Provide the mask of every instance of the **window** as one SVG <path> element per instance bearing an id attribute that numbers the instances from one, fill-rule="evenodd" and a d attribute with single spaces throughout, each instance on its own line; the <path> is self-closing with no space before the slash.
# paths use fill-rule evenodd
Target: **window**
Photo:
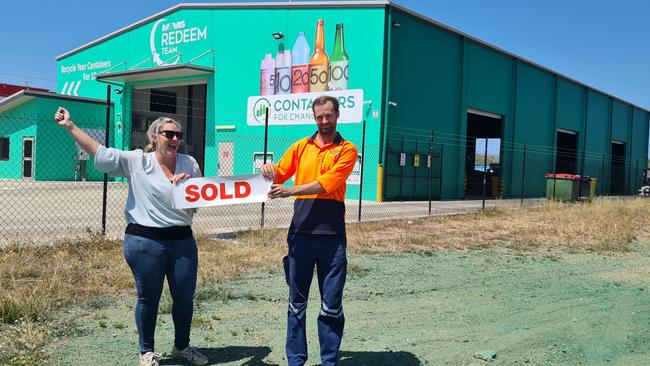
<path id="1" fill-rule="evenodd" d="M 155 112 L 165 113 L 172 114 L 176 114 L 177 101 L 177 97 L 176 93 L 152 89 L 150 96 L 150 111 Z"/>
<path id="2" fill-rule="evenodd" d="M 0 137 L 0 160 L 9 160 L 9 146 L 10 142 L 9 137 Z"/>

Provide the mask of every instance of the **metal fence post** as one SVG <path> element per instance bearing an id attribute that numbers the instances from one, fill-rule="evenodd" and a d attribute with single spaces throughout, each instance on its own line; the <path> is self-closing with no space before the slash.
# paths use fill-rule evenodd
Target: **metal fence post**
<path id="1" fill-rule="evenodd" d="M 107 203 L 107 192 L 108 174 L 104 172 L 103 177 L 103 187 L 102 210 L 102 236 L 105 236 L 106 230 Z M 111 85 L 107 85 L 106 110 L 106 117 L 105 126 L 106 130 L 105 135 L 105 146 L 109 148 L 110 134 L 110 123 L 111 89 Z"/>
<path id="2" fill-rule="evenodd" d="M 522 162 L 522 172 L 520 196 L 520 207 L 523 207 L 524 194 L 525 182 L 525 176 L 526 158 L 526 154 L 527 146 L 525 142 L 524 144 Z"/>
<path id="3" fill-rule="evenodd" d="M 552 199 L 556 201 L 556 193 L 557 173 L 557 159 L 558 151 L 557 146 L 555 146 L 554 151 L 553 171 L 553 190 Z"/>
<path id="4" fill-rule="evenodd" d="M 444 150 L 444 146 L 445 145 L 441 144 L 440 157 L 440 165 L 439 184 L 439 200 L 443 201 L 442 200 L 442 195 L 443 177 L 444 168 L 443 170 L 444 157 L 444 153 L 443 155 Z"/>
<path id="5" fill-rule="evenodd" d="M 431 134 L 431 139 L 429 143 L 429 146 L 427 160 L 427 185 L 428 207 L 428 215 L 431 215 L 432 206 L 431 187 L 432 172 L 433 160 L 433 150 L 434 132 L 432 129 Z"/>
<path id="6" fill-rule="evenodd" d="M 364 166 L 365 152 L 365 138 L 366 126 L 366 122 L 367 121 L 363 120 L 362 139 L 360 170 L 359 194 L 358 217 L 358 221 L 361 222 L 362 204 L 363 179 Z"/>
<path id="7" fill-rule="evenodd" d="M 401 139 L 401 143 L 400 160 L 400 201 L 404 201 L 403 194 L 403 171 L 404 167 L 401 163 L 401 154 L 406 154 L 404 151 L 404 138 L 402 135 Z"/>
<path id="8" fill-rule="evenodd" d="M 635 177 L 632 194 L 634 194 L 637 192 L 638 178 L 638 172 L 639 158 L 636 159 L 635 170 Z"/>
<path id="9" fill-rule="evenodd" d="M 268 137 L 268 126 L 269 112 L 269 108 L 267 108 L 265 112 L 265 120 L 264 139 L 263 162 L 263 164 L 266 164 L 267 160 Z M 261 229 L 264 229 L 265 215 L 265 202 L 262 202 L 261 209 L 261 218 L 260 225 Z"/>
<path id="10" fill-rule="evenodd" d="M 483 184 L 482 207 L 482 210 L 486 209 L 485 208 L 486 193 L 487 175 L 487 161 L 488 143 L 488 139 L 486 136 L 485 141 L 484 163 Z"/>
<path id="11" fill-rule="evenodd" d="M 604 186 L 605 168 L 605 153 L 603 153 L 602 156 L 601 176 L 600 193 L 602 195 L 603 195 L 604 189 L 603 190 Z"/>
<path id="12" fill-rule="evenodd" d="M 414 171 L 413 180 L 414 180 L 413 185 L 413 193 L 412 200 L 415 201 L 417 196 L 416 193 L 417 172 L 418 165 L 417 167 L 415 164 L 415 156 L 418 155 L 418 140 L 416 137 L 415 142 L 415 148 L 413 164 Z M 419 166 L 419 161 L 418 164 Z"/>

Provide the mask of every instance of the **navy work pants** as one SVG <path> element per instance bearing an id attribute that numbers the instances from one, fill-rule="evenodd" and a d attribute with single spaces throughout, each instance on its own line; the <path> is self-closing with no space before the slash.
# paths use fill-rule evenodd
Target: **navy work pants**
<path id="1" fill-rule="evenodd" d="M 289 286 L 289 302 L 286 347 L 288 362 L 289 366 L 303 366 L 307 360 L 306 321 L 305 317 L 309 292 L 315 265 L 321 298 L 321 306 L 318 318 L 318 332 L 322 365 L 327 366 L 336 365 L 344 327 L 344 315 L 342 305 L 342 299 L 347 267 L 346 248 L 346 235 L 310 235 L 289 233 L 288 240 L 287 279 Z"/>

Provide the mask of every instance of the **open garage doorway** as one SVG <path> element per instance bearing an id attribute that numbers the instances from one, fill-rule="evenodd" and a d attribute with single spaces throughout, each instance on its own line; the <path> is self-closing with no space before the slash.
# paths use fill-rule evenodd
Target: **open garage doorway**
<path id="1" fill-rule="evenodd" d="M 186 153 L 194 157 L 197 161 L 202 171 L 204 171 L 205 142 L 206 104 L 206 83 L 194 83 L 187 83 L 149 87 L 139 86 L 133 88 L 132 111 L 131 149 L 142 148 L 148 143 L 146 133 L 147 129 L 154 120 L 161 116 L 169 117 L 178 121 L 183 127 L 183 143 L 178 152 Z"/>
<path id="2" fill-rule="evenodd" d="M 577 152 L 578 136 L 576 132 L 566 130 L 558 129 L 557 133 L 556 154 L 556 159 L 555 172 L 559 174 L 577 174 Z"/>
<path id="3" fill-rule="evenodd" d="M 484 193 L 484 179 L 485 181 L 485 197 L 500 197 L 502 193 L 501 176 L 501 144 L 503 123 L 501 115 L 470 109 L 467 116 L 466 158 L 465 167 L 465 198 L 472 198 L 482 197 Z"/>
<path id="4" fill-rule="evenodd" d="M 613 195 L 619 195 L 624 194 L 625 170 L 625 162 L 626 158 L 625 151 L 625 142 L 612 141 L 611 146 L 611 164 L 610 189 L 609 193 Z"/>

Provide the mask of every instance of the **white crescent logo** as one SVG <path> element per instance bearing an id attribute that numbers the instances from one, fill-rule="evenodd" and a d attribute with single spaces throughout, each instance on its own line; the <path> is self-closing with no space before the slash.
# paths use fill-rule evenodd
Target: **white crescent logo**
<path id="1" fill-rule="evenodd" d="M 165 21 L 166 19 L 164 18 L 159 20 L 153 25 L 150 36 L 150 46 L 152 54 L 152 59 L 156 64 L 160 66 L 165 65 L 173 65 L 178 63 L 180 59 L 180 55 L 179 54 L 173 62 L 168 62 L 166 63 L 162 61 L 159 54 L 156 49 L 155 42 L 155 36 L 156 30 L 160 23 Z"/>

